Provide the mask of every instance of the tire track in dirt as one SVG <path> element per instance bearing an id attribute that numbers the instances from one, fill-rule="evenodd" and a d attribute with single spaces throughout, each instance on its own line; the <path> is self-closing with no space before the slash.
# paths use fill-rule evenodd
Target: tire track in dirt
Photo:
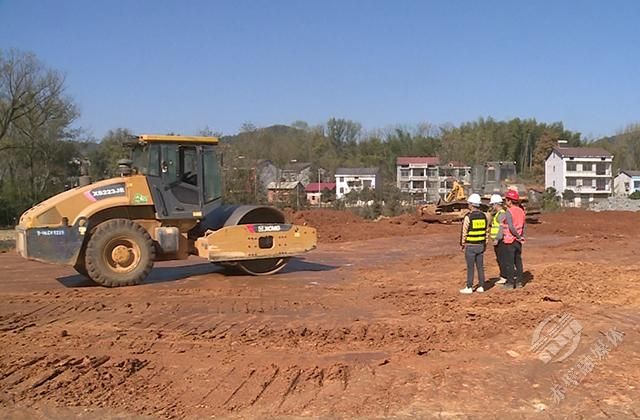
<path id="1" fill-rule="evenodd" d="M 13 372 L 11 376 L 17 376 L 16 380 L 0 380 L 0 390 L 5 401 L 33 403 L 52 400 L 62 404 L 79 405 L 127 405 L 127 400 L 129 393 L 125 384 L 148 366 L 149 361 L 136 359 L 113 360 L 107 355 L 99 357 L 81 357 L 77 358 L 66 356 L 49 360 L 38 358 L 38 362 L 29 364 Z M 135 388 L 140 386 L 140 382 L 136 381 Z"/>
<path id="2" fill-rule="evenodd" d="M 0 355 L 0 408 L 17 403 L 28 406 L 45 403 L 115 408 L 156 417 L 254 416 L 259 417 L 314 415 L 357 417 L 393 416 L 417 400 L 442 412 L 461 403 L 460 389 L 469 394 L 473 410 L 487 409 L 478 396 L 487 386 L 512 402 L 542 396 L 546 381 L 535 392 L 516 381 L 530 358 L 503 356 L 519 337 L 529 338 L 529 331 L 550 313 L 567 310 L 586 315 L 593 313 L 592 301 L 602 300 L 614 304 L 634 304 L 635 292 L 620 294 L 638 272 L 611 268 L 623 258 L 616 255 L 611 265 L 566 263 L 551 265 L 543 261 L 550 256 L 528 247 L 526 252 L 538 252 L 536 259 L 526 259 L 535 281 L 516 293 L 493 289 L 483 296 L 459 297 L 457 283 L 464 273 L 459 263 L 460 255 L 438 250 L 441 255 L 418 259 L 419 249 L 395 261 L 383 255 L 365 267 L 341 268 L 325 274 L 331 280 L 312 285 L 305 273 L 288 273 L 277 281 L 261 282 L 243 278 L 209 285 L 194 278 L 195 288 L 175 287 L 170 283 L 107 291 L 93 288 L 9 295 L 0 311 L 0 328 L 36 324 L 19 331 L 0 332 L 0 345 L 6 351 Z M 631 370 L 620 380 L 609 364 L 599 371 L 613 384 L 632 383 L 639 377 Z M 420 243 L 413 239 L 410 244 L 376 241 L 376 253 L 395 245 L 394 256 Z M 603 311 L 602 325 L 621 323 L 625 316 Z M 584 283 L 576 273 L 608 281 L 608 288 Z M 367 245 L 354 243 L 347 249 L 362 259 L 372 257 L 357 249 Z M 528 382 L 540 380 L 536 368 L 526 370 Z M 582 246 L 580 259 L 599 252 Z M 489 373 L 479 354 L 495 363 Z M 619 348 L 626 356 L 634 352 L 633 345 Z M 635 363 L 616 355 L 615 363 Z M 492 404 L 505 409 L 508 404 L 499 399 Z M 442 244 L 450 239 L 442 237 L 435 243 Z M 547 252 L 562 253 L 562 246 Z M 593 323 L 591 333 L 602 327 Z M 532 412 L 515 410 L 506 414 Z"/>

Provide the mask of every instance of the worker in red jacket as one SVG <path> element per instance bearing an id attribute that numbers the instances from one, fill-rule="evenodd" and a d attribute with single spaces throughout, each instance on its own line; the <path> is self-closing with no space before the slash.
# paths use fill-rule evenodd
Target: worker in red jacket
<path id="1" fill-rule="evenodd" d="M 520 288 L 523 286 L 522 281 L 523 272 L 522 255 L 522 245 L 524 241 L 525 217 L 525 212 L 519 205 L 520 198 L 517 190 L 509 189 L 505 195 L 505 201 L 507 209 L 502 225 L 504 249 L 505 267 L 504 267 L 507 280 L 503 287 L 508 288 Z"/>

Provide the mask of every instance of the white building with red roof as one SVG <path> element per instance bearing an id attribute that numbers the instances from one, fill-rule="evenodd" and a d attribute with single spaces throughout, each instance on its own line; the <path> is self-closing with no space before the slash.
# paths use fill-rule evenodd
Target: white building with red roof
<path id="1" fill-rule="evenodd" d="M 323 199 L 323 195 L 331 197 L 335 197 L 336 187 L 336 183 L 322 182 L 308 183 L 305 188 L 306 197 L 309 204 L 314 205 L 319 205 L 323 203 Z M 331 200 L 324 200 L 326 202 Z"/>

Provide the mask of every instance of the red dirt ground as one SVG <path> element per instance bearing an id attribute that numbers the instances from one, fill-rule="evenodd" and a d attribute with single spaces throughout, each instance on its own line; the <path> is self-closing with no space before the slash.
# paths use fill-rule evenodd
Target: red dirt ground
<path id="1" fill-rule="evenodd" d="M 527 285 L 522 289 L 507 291 L 496 285 L 483 294 L 459 295 L 466 274 L 457 242 L 459 225 L 422 225 L 409 218 L 368 222 L 342 212 L 295 213 L 294 222 L 317 226 L 321 240 L 319 249 L 291 263 L 282 274 L 266 277 L 228 276 L 211 264 L 195 259 L 186 264 L 159 263 L 145 285 L 111 290 L 94 286 L 69 268 L 24 261 L 12 253 L 0 255 L 0 405 L 5 415 L 21 418 L 119 418 L 137 416 L 156 418 L 200 418 L 212 416 L 254 418 L 277 417 L 400 418 L 637 418 L 640 414 L 638 387 L 640 380 L 640 293 L 636 285 L 640 278 L 638 214 L 571 212 L 544 215 L 542 224 L 529 226 L 524 252 Z M 577 349 L 566 360 L 544 364 L 530 349 L 535 328 L 550 315 L 571 313 L 583 328 Z M 589 372 L 576 379 L 577 370 L 599 341 L 609 346 L 609 353 L 593 362 Z M 554 404 L 551 391 L 554 384 L 565 385 L 564 400 Z M 491 278 L 497 270 L 491 250 L 486 253 L 486 272 Z M 623 334 L 615 346 L 606 338 L 613 327 Z"/>
<path id="2" fill-rule="evenodd" d="M 384 218 L 374 221 L 364 219 L 348 211 L 326 210 L 311 210 L 307 211 L 293 212 L 287 215 L 292 223 L 313 226 L 318 230 L 318 238 L 320 243 L 344 242 L 388 237 L 418 235 L 428 229 L 432 232 L 444 232 L 442 226 L 436 224 L 430 225 L 421 221 L 414 214 L 406 214 L 391 218 Z"/>

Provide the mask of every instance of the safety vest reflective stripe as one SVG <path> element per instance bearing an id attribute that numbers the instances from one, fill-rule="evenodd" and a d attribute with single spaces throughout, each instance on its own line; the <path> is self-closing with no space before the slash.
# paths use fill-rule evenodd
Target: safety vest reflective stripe
<path id="1" fill-rule="evenodd" d="M 525 221 L 525 213 L 519 206 L 513 206 L 508 209 L 509 213 L 510 212 L 513 225 L 515 229 L 520 236 L 522 235 Z M 505 216 L 504 222 L 502 223 L 504 235 L 503 240 L 504 244 L 511 244 L 516 241 L 516 237 L 512 234 L 508 226 L 507 221 Z"/>
<path id="2" fill-rule="evenodd" d="M 471 243 L 484 243 L 486 239 L 486 233 L 487 223 L 486 216 L 481 212 L 473 211 L 469 216 L 469 229 L 466 238 L 466 242 Z"/>
<path id="3" fill-rule="evenodd" d="M 494 216 L 492 222 L 490 233 L 490 235 L 492 239 L 496 239 L 501 228 L 501 224 L 498 220 L 499 216 L 505 213 L 506 212 L 504 209 L 500 209 Z"/>

